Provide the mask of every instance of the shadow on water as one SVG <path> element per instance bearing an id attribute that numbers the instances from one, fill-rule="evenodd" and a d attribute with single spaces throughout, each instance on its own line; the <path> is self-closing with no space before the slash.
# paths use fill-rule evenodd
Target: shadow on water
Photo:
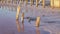
<path id="1" fill-rule="evenodd" d="M 45 23 L 56 23 L 56 21 L 45 21 Z"/>
<path id="2" fill-rule="evenodd" d="M 28 19 L 28 22 L 35 21 L 36 21 L 36 18 L 34 17 L 26 17 L 23 19 Z"/>
<path id="3" fill-rule="evenodd" d="M 44 21 L 44 23 L 60 23 L 60 21 Z"/>

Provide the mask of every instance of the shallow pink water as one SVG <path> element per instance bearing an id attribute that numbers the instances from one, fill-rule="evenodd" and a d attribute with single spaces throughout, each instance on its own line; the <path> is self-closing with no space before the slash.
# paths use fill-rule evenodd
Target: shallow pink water
<path id="1" fill-rule="evenodd" d="M 2 7 L 0 7 L 0 34 L 51 34 L 52 31 L 53 31 L 53 34 L 55 33 L 56 34 L 54 31 L 56 31 L 56 32 L 60 32 L 60 23 L 58 22 L 57 23 L 47 23 L 48 21 L 59 21 L 60 20 L 60 18 L 59 18 L 60 15 L 58 13 L 60 10 L 58 11 L 57 9 L 56 12 L 54 12 L 54 14 L 51 14 L 50 10 L 53 11 L 50 9 L 50 10 L 47 10 L 47 8 L 44 9 L 42 8 L 42 9 L 41 8 L 40 9 L 32 6 L 32 7 L 28 5 L 28 6 L 23 6 L 23 7 L 21 7 L 21 13 L 20 14 L 23 12 L 25 12 L 25 17 L 30 16 L 30 17 L 37 17 L 37 16 L 40 16 L 41 17 L 41 23 L 40 23 L 40 27 L 38 28 L 38 27 L 35 27 L 35 21 L 32 21 L 31 24 L 28 22 L 28 20 L 25 19 L 24 21 L 24 24 L 21 23 L 20 21 L 20 17 L 19 20 L 16 20 L 16 17 L 15 16 L 16 16 L 16 7 L 10 7 L 10 6 L 9 7 L 8 6 L 2 6 Z M 18 32 L 18 28 L 17 28 L 18 25 L 20 27 L 19 30 L 20 30 L 20 32 Z M 47 13 L 46 11 L 48 11 Z M 43 15 L 45 15 L 44 17 Z M 54 30 L 55 28 L 56 30 Z M 22 8 L 25 7 L 25 8 Z M 54 18 L 55 15 L 55 18 Z M 51 32 L 50 32 L 51 29 Z M 45 11 L 43 12 L 43 11 Z M 56 16 L 58 16 L 56 17 Z M 49 18 L 51 18 L 49 19 Z M 45 22 L 47 22 L 45 23 Z M 58 12 L 57 11 L 58 11 Z M 21 15 L 20 15 L 21 16 Z M 20 25 L 19 25 L 20 24 Z M 48 31 L 47 31 L 48 30 Z"/>

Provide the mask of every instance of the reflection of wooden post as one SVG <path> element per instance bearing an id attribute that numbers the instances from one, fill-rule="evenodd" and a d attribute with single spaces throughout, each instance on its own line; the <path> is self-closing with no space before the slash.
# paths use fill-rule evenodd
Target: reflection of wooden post
<path id="1" fill-rule="evenodd" d="M 20 27 L 19 20 L 16 20 L 16 23 L 17 27 L 19 33 L 20 31 Z"/>
<path id="2" fill-rule="evenodd" d="M 30 4 L 32 7 L 33 1 L 33 0 L 30 0 Z"/>
<path id="3" fill-rule="evenodd" d="M 24 23 L 22 23 L 22 32 L 24 32 Z"/>
<path id="4" fill-rule="evenodd" d="M 39 27 L 36 27 L 36 34 L 40 34 L 40 32 Z"/>
<path id="5" fill-rule="evenodd" d="M 43 3 L 43 8 L 45 8 L 45 0 L 41 0 L 43 1 L 42 5 Z"/>
<path id="6" fill-rule="evenodd" d="M 40 17 L 37 17 L 36 20 L 36 26 L 39 27 L 40 23 Z"/>
<path id="7" fill-rule="evenodd" d="M 36 0 L 36 7 L 38 7 L 38 0 Z"/>
<path id="8" fill-rule="evenodd" d="M 17 7 L 16 19 L 20 18 L 19 17 L 20 10 L 20 6 Z"/>

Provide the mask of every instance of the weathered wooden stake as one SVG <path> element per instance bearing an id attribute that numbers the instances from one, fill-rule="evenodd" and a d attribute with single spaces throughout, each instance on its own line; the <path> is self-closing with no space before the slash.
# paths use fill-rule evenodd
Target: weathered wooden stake
<path id="1" fill-rule="evenodd" d="M 43 4 L 43 8 L 45 8 L 45 0 L 41 0 L 43 1 L 42 6 Z"/>
<path id="2" fill-rule="evenodd" d="M 22 13 L 21 22 L 24 23 L 24 13 Z"/>
<path id="3" fill-rule="evenodd" d="M 40 23 L 40 17 L 37 17 L 36 20 L 36 26 L 39 27 Z"/>
<path id="4" fill-rule="evenodd" d="M 26 0 L 26 6 L 28 4 L 28 0 Z"/>
<path id="5" fill-rule="evenodd" d="M 60 7 L 60 0 L 59 1 L 59 9 Z"/>
<path id="6" fill-rule="evenodd" d="M 21 2 L 22 0 L 19 1 Z"/>
<path id="7" fill-rule="evenodd" d="M 3 2 L 1 1 L 0 1 L 1 4 Z"/>
<path id="8" fill-rule="evenodd" d="M 38 0 L 36 0 L 36 7 L 38 7 Z"/>
<path id="9" fill-rule="evenodd" d="M 22 3 L 24 3 L 24 0 L 22 0 Z"/>
<path id="10" fill-rule="evenodd" d="M 22 3 L 22 0 L 20 0 L 20 3 Z"/>
<path id="11" fill-rule="evenodd" d="M 51 0 L 53 7 L 52 5 L 52 9 L 54 9 L 54 0 Z"/>
<path id="12" fill-rule="evenodd" d="M 30 0 L 30 4 L 32 7 L 33 4 L 33 0 Z"/>
<path id="13" fill-rule="evenodd" d="M 20 10 L 20 6 L 17 7 L 16 19 L 20 18 L 19 17 Z"/>
<path id="14" fill-rule="evenodd" d="M 52 7 L 54 10 L 54 0 L 53 1 L 53 7 Z"/>

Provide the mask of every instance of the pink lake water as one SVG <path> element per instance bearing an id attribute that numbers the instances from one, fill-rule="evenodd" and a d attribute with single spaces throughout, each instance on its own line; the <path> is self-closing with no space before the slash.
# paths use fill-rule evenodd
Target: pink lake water
<path id="1" fill-rule="evenodd" d="M 44 8 L 41 6 L 40 5 L 37 9 L 34 4 L 33 6 L 27 5 L 28 6 L 22 5 L 21 7 L 21 11 L 19 15 L 19 20 L 16 20 L 16 13 L 17 9 L 16 11 L 17 7 L 18 6 L 9 6 L 11 5 L 8 6 L 4 5 L 0 5 L 0 34 L 60 34 L 60 10 L 55 8 L 56 9 L 52 9 L 49 7 Z M 39 27 L 35 27 L 35 21 L 31 21 L 31 25 L 26 18 L 24 21 L 24 24 L 21 23 L 20 19 L 21 15 L 24 11 L 25 16 L 23 17 L 31 17 L 36 18 L 34 17 L 40 16 L 41 18 L 40 26 Z M 20 32 L 18 32 L 17 26 L 21 27 L 20 28 Z M 16 23 L 17 23 L 17 24 L 16 25 Z"/>

